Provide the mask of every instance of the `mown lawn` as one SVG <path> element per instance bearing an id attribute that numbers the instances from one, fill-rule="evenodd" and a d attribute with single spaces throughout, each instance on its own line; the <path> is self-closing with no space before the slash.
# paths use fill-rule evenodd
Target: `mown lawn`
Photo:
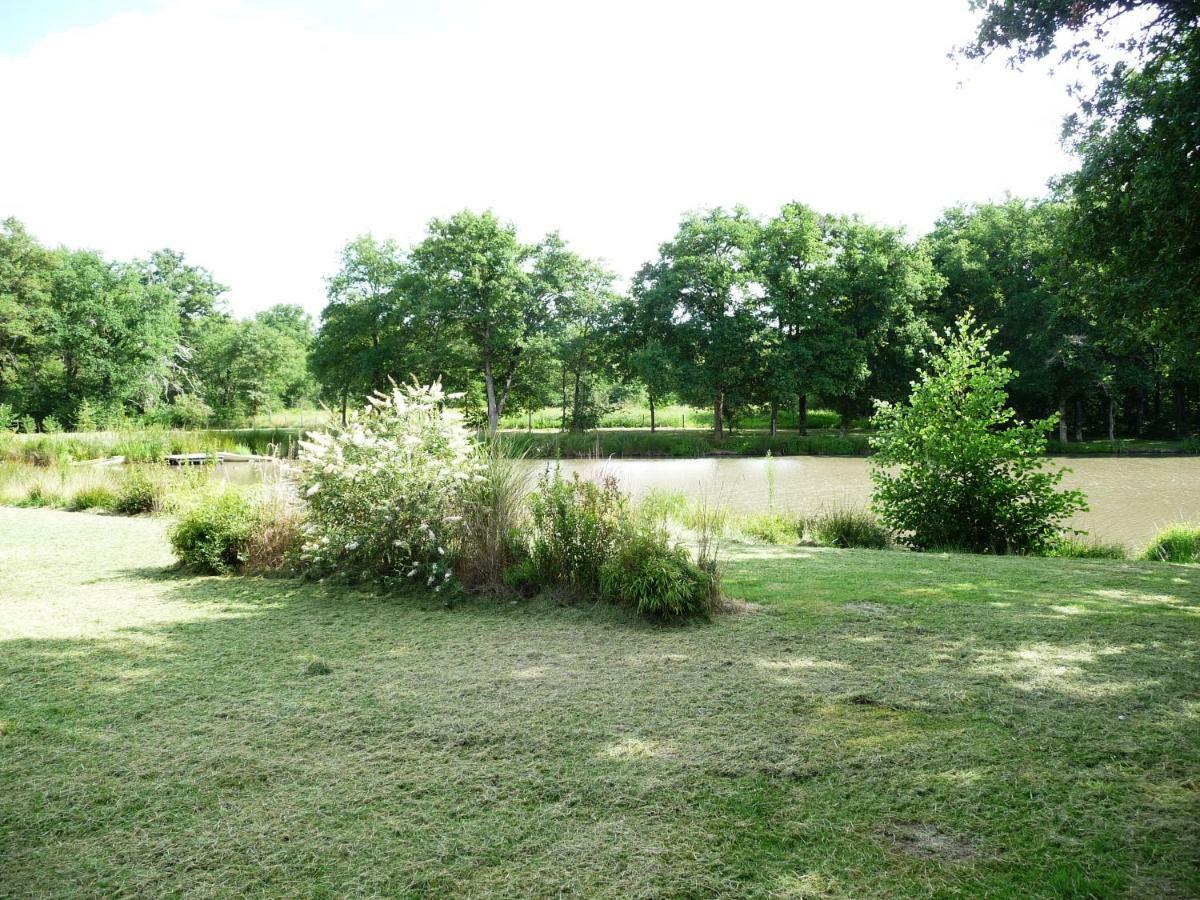
<path id="1" fill-rule="evenodd" d="M 0 508 L 0 895 L 11 896 L 850 897 L 1197 897 L 1200 885 L 1200 567 L 1096 561 L 923 556 L 896 552 L 740 549 L 730 568 L 729 589 L 759 607 L 709 624 L 667 629 L 640 625 L 603 610 L 526 603 L 441 605 L 291 581 L 184 577 L 170 572 L 162 520 Z"/>

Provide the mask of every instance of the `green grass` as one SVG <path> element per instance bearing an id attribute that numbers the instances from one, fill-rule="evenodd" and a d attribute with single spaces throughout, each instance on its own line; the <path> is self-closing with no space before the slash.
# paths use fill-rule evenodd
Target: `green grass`
<path id="1" fill-rule="evenodd" d="M 0 896 L 53 896 L 892 897 L 1190 897 L 1200 895 L 1197 810 L 1200 568 L 1161 563 L 923 555 L 735 545 L 727 585 L 755 606 L 706 624 L 669 629 L 639 624 L 611 610 L 533 602 L 466 602 L 448 610 L 428 597 L 393 597 L 280 579 L 190 577 L 171 571 L 163 519 L 117 519 L 45 510 L 0 509 Z"/>
<path id="2" fill-rule="evenodd" d="M 741 456 L 764 456 L 769 452 L 774 456 L 805 455 L 864 455 L 870 452 L 866 435 L 851 433 L 844 437 L 836 433 L 815 431 L 805 436 L 781 433 L 772 438 L 767 432 L 746 431 L 727 434 L 719 443 L 712 432 L 700 430 L 660 430 L 653 432 L 646 430 L 602 430 L 584 433 L 558 433 L 554 432 L 510 433 L 512 442 L 532 458 L 576 458 L 599 457 L 636 458 L 699 458 L 717 453 Z"/>
<path id="3" fill-rule="evenodd" d="M 713 428 L 714 414 L 712 409 L 703 409 L 681 404 L 670 404 L 656 408 L 655 422 L 660 429 L 695 429 L 704 430 Z M 543 407 L 534 413 L 510 413 L 502 418 L 502 427 L 512 429 L 532 428 L 558 430 L 563 422 L 561 407 Z M 634 404 L 611 411 L 600 418 L 599 427 L 603 429 L 631 429 L 650 428 L 649 406 Z M 822 409 L 808 410 L 807 422 L 808 428 L 829 428 L 838 426 L 841 420 L 839 413 Z M 769 413 L 764 410 L 741 416 L 736 424 L 743 429 L 769 429 Z M 781 429 L 797 429 L 798 416 L 795 411 L 780 410 L 776 426 Z"/>

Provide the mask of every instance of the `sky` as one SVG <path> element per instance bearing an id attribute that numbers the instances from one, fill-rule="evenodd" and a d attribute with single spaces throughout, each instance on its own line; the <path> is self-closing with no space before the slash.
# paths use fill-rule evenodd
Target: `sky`
<path id="1" fill-rule="evenodd" d="M 515 0 L 443 3 L 349 0 L 0 0 L 0 217 L 15 216 L 46 244 L 93 249 L 124 260 L 172 247 L 228 285 L 231 308 L 242 316 L 279 302 L 295 302 L 318 315 L 342 246 L 362 232 L 415 244 L 430 220 L 465 208 L 492 209 L 531 242 L 556 229 L 580 253 L 602 258 L 624 279 L 652 257 L 686 210 L 739 203 L 764 216 L 795 199 L 826 213 L 852 213 L 920 235 L 951 204 L 1045 193 L 1047 180 L 1074 167 L 1057 138 L 1072 101 L 1044 66 L 1014 73 L 999 58 L 980 63 L 951 61 L 948 52 L 971 37 L 974 19 L 966 0 L 687 0 Z"/>

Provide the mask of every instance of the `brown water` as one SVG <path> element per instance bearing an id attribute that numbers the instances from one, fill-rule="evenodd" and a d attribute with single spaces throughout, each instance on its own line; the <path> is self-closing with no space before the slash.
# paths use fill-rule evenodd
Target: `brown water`
<path id="1" fill-rule="evenodd" d="M 810 513 L 836 505 L 866 506 L 871 495 L 867 461 L 860 458 L 818 457 L 790 457 L 773 459 L 738 459 L 563 461 L 563 469 L 591 476 L 604 472 L 613 474 L 635 498 L 651 490 L 674 491 L 741 511 L 766 511 L 768 504 L 768 470 L 773 470 L 775 509 Z M 1097 540 L 1121 542 L 1133 551 L 1139 549 L 1164 525 L 1177 521 L 1200 522 L 1200 457 L 1107 457 L 1099 458 L 1063 458 L 1051 460 L 1072 470 L 1064 480 L 1064 486 L 1084 491 L 1091 510 L 1076 517 L 1073 524 Z M 540 469 L 545 463 L 529 463 Z"/>

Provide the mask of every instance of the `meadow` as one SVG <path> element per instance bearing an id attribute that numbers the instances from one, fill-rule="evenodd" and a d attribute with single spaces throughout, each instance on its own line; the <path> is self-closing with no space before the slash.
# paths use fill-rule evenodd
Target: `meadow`
<path id="1" fill-rule="evenodd" d="M 662 629 L 612 609 L 535 600 L 458 602 L 284 579 L 192 577 L 173 569 L 162 520 L 0 508 L 0 896 L 190 895 L 197 896 L 444 896 L 983 897 L 1196 896 L 1200 891 L 1195 773 L 1200 762 L 1194 688 L 1200 675 L 1200 568 L 1162 563 L 961 556 L 734 544 L 730 549 L 726 588 L 745 604 L 709 623 Z"/>

